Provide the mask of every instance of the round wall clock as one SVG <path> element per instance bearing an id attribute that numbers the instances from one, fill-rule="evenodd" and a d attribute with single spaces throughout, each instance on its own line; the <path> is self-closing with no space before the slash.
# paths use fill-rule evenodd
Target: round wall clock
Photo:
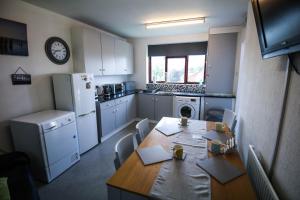
<path id="1" fill-rule="evenodd" d="M 68 46 L 66 42 L 62 39 L 57 37 L 51 37 L 46 41 L 45 46 L 45 51 L 47 56 L 53 63 L 61 65 L 66 63 L 69 59 L 70 55 L 70 51 Z"/>

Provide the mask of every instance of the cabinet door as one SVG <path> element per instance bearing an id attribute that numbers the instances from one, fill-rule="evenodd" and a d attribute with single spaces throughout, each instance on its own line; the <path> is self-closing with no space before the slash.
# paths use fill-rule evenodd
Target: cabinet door
<path id="1" fill-rule="evenodd" d="M 112 36 L 102 33 L 101 32 L 101 37 L 102 53 L 103 71 L 103 75 L 114 75 L 116 74 L 115 65 L 115 40 Z"/>
<path id="2" fill-rule="evenodd" d="M 102 75 L 102 64 L 101 49 L 101 45 L 100 34 L 98 31 L 90 29 L 85 29 L 83 30 L 83 34 L 84 40 L 83 38 L 84 52 L 84 56 L 85 72 L 87 73 L 91 73 L 95 74 Z"/>
<path id="3" fill-rule="evenodd" d="M 127 68 L 127 74 L 133 74 L 134 70 L 133 53 L 133 48 L 132 44 L 128 43 L 127 44 L 127 53 L 126 60 L 127 66 L 126 64 Z"/>
<path id="4" fill-rule="evenodd" d="M 236 33 L 226 33 L 224 34 L 209 34 L 208 49 L 207 66 L 206 71 L 207 75 L 206 82 L 206 92 L 211 93 L 233 93 L 233 86 L 235 66 L 236 49 L 237 35 Z"/>
<path id="5" fill-rule="evenodd" d="M 173 113 L 173 96 L 157 96 L 159 95 L 155 96 L 155 120 L 158 121 L 163 117 L 172 117 Z"/>
<path id="6" fill-rule="evenodd" d="M 148 94 L 138 94 L 138 117 L 143 119 L 146 118 L 153 120 L 154 120 L 154 95 Z"/>
<path id="7" fill-rule="evenodd" d="M 101 123 L 102 137 L 104 137 L 110 133 L 115 129 L 115 106 L 113 106 L 105 109 L 101 109 Z"/>
<path id="8" fill-rule="evenodd" d="M 119 39 L 116 39 L 115 42 L 115 59 L 116 65 L 115 63 L 116 69 L 116 73 L 119 74 L 127 74 L 127 52 L 128 50 L 127 45 L 128 47 L 127 42 L 123 41 Z"/>
<path id="9" fill-rule="evenodd" d="M 125 124 L 126 124 L 127 120 L 126 103 L 128 102 L 123 102 L 123 103 L 116 105 L 116 128 L 118 128 Z"/>
<path id="10" fill-rule="evenodd" d="M 127 102 L 127 120 L 128 122 L 136 118 L 136 95 L 135 94 L 127 96 L 128 101 Z"/>
<path id="11" fill-rule="evenodd" d="M 234 109 L 233 107 L 234 99 L 230 98 L 224 98 L 208 97 L 204 97 L 204 120 L 206 119 L 206 115 L 208 110 L 213 109 L 228 109 L 232 110 Z"/>

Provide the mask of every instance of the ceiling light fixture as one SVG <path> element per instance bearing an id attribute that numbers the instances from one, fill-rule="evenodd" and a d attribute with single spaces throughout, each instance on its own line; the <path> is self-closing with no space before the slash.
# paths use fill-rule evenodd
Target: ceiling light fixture
<path id="1" fill-rule="evenodd" d="M 146 23 L 145 24 L 146 29 L 158 28 L 167 27 L 177 26 L 188 25 L 197 24 L 201 24 L 205 22 L 205 17 L 199 17 L 195 18 L 191 18 L 175 20 L 165 21 L 158 22 Z"/>

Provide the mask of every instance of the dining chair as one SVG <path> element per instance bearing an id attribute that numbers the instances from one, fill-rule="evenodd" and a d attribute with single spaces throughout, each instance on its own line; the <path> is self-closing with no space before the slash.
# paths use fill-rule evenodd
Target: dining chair
<path id="1" fill-rule="evenodd" d="M 129 134 L 123 137 L 116 143 L 115 148 L 115 156 L 114 163 L 116 170 L 120 168 L 120 167 L 126 160 L 134 151 L 133 136 L 132 132 L 131 134 L 130 132 Z"/>
<path id="2" fill-rule="evenodd" d="M 139 145 L 144 139 L 150 131 L 149 120 L 150 119 L 146 118 L 137 123 L 136 128 L 136 136 L 137 144 Z"/>
<path id="3" fill-rule="evenodd" d="M 236 125 L 237 120 L 236 122 L 236 115 L 233 111 L 226 109 L 225 108 L 222 122 L 225 123 L 226 123 L 226 124 L 230 129 L 233 133 Z"/>

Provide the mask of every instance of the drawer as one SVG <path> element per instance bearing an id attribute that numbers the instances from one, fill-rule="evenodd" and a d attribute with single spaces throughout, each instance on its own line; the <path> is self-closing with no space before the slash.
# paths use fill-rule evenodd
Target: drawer
<path id="1" fill-rule="evenodd" d="M 113 100 L 109 101 L 108 101 L 100 104 L 100 108 L 103 109 L 105 109 L 115 106 L 115 101 Z"/>
<path id="2" fill-rule="evenodd" d="M 126 96 L 124 97 L 122 97 L 115 100 L 116 105 L 126 102 L 128 100 Z"/>

